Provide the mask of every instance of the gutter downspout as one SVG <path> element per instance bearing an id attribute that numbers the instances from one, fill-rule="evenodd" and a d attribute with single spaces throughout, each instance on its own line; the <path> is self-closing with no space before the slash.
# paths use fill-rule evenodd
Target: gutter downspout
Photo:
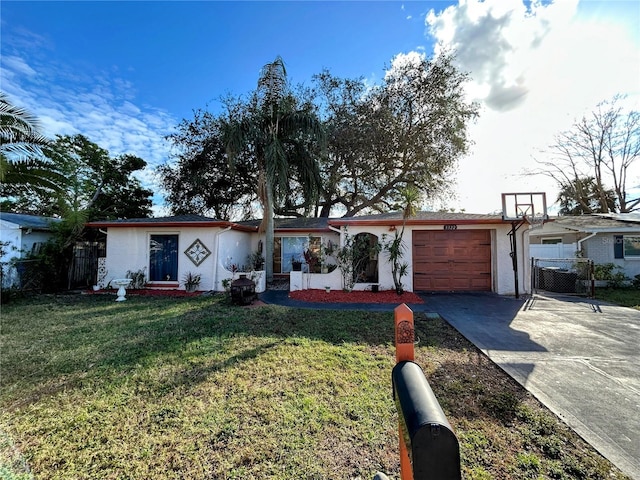
<path id="1" fill-rule="evenodd" d="M 578 249 L 578 251 L 582 252 L 582 243 L 589 239 L 590 239 L 596 236 L 598 232 L 592 232 L 591 234 L 586 237 L 582 239 L 577 241 Z"/>
<path id="2" fill-rule="evenodd" d="M 330 225 L 328 225 L 328 228 L 333 231 L 339 234 L 340 244 L 341 248 L 343 245 L 342 230 L 341 228 L 337 228 Z"/>
<path id="3" fill-rule="evenodd" d="M 215 234 L 215 248 L 214 257 L 215 261 L 214 266 L 215 264 L 214 271 L 214 282 L 213 286 L 215 292 L 217 287 L 218 277 L 219 257 L 218 259 L 219 251 L 219 237 L 224 233 L 228 232 L 233 227 L 229 226 L 222 230 L 221 230 Z"/>

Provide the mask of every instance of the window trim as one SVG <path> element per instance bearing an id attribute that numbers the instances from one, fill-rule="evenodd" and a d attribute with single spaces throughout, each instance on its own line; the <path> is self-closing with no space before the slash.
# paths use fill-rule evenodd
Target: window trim
<path id="1" fill-rule="evenodd" d="M 622 242 L 623 258 L 632 260 L 636 259 L 640 260 L 640 247 L 635 250 L 639 253 L 635 254 L 627 254 L 627 240 L 633 238 L 635 243 L 640 244 L 640 234 L 637 235 L 622 235 Z"/>

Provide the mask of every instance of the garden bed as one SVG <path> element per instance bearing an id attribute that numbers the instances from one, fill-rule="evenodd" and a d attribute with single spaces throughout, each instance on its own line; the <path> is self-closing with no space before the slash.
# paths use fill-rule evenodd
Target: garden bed
<path id="1" fill-rule="evenodd" d="M 353 291 L 349 292 L 340 290 L 332 290 L 328 293 L 326 290 L 314 289 L 292 291 L 288 296 L 293 299 L 309 302 L 324 303 L 410 303 L 415 304 L 424 302 L 418 295 L 412 292 L 405 292 L 400 296 L 393 290 L 386 290 L 377 292 L 367 291 Z"/>

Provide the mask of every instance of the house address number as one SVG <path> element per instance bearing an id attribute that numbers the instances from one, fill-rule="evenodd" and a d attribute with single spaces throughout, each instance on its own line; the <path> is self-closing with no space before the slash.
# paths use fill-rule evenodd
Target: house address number
<path id="1" fill-rule="evenodd" d="M 457 225 L 453 224 L 445 224 L 444 226 L 444 230 L 457 230 Z"/>

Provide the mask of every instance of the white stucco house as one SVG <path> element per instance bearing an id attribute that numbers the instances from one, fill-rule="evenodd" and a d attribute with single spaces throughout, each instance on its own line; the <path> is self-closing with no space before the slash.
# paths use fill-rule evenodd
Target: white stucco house
<path id="1" fill-rule="evenodd" d="M 579 255 L 584 258 L 590 258 L 596 265 L 611 263 L 620 267 L 627 277 L 633 278 L 640 273 L 640 213 L 623 213 L 621 214 L 600 214 L 557 217 L 546 223 L 543 227 L 530 232 L 531 255 L 537 258 L 571 258 Z"/>
<path id="2" fill-rule="evenodd" d="M 145 271 L 148 287 L 183 289 L 182 279 L 188 272 L 201 274 L 200 291 L 223 291 L 225 280 L 237 278 L 237 270 L 250 271 L 248 255 L 263 251 L 264 235 L 258 232 L 258 221 L 232 222 L 194 215 L 92 222 L 87 226 L 99 229 L 107 235 L 106 257 L 101 260 L 100 284 L 105 287 L 111 279 L 124 278 L 128 271 Z M 406 291 L 487 291 L 507 295 L 515 294 L 517 274 L 519 293 L 530 292 L 530 271 L 527 228 L 518 229 L 516 242 L 517 273 L 515 273 L 511 253 L 511 222 L 502 220 L 502 216 L 460 213 L 420 212 L 407 220 L 404 237 L 405 253 L 403 259 L 409 266 L 407 274 L 402 280 Z M 329 272 L 318 266 L 315 274 L 303 266 L 299 272 L 293 268 L 296 260 L 304 261 L 304 251 L 309 250 L 321 256 L 325 265 L 336 264 L 331 254 L 333 247 L 343 245 L 348 236 L 364 235 L 374 242 L 389 238 L 403 226 L 400 212 L 344 218 L 280 218 L 275 221 L 275 246 L 272 260 L 274 276 L 289 280 L 290 290 L 313 288 L 343 288 L 341 273 L 338 269 Z M 353 289 L 369 289 L 375 286 L 381 290 L 393 289 L 391 265 L 386 254 L 382 253 L 369 257 Z M 266 288 L 258 273 L 257 291 Z"/>
<path id="3" fill-rule="evenodd" d="M 3 254 L 0 260 L 4 266 L 12 261 L 22 259 L 30 254 L 37 253 L 40 247 L 52 237 L 51 226 L 61 220 L 56 218 L 23 214 L 0 212 L 0 240 L 3 244 Z M 6 266 L 2 279 L 3 287 L 19 286 L 19 276 L 17 270 Z"/>

